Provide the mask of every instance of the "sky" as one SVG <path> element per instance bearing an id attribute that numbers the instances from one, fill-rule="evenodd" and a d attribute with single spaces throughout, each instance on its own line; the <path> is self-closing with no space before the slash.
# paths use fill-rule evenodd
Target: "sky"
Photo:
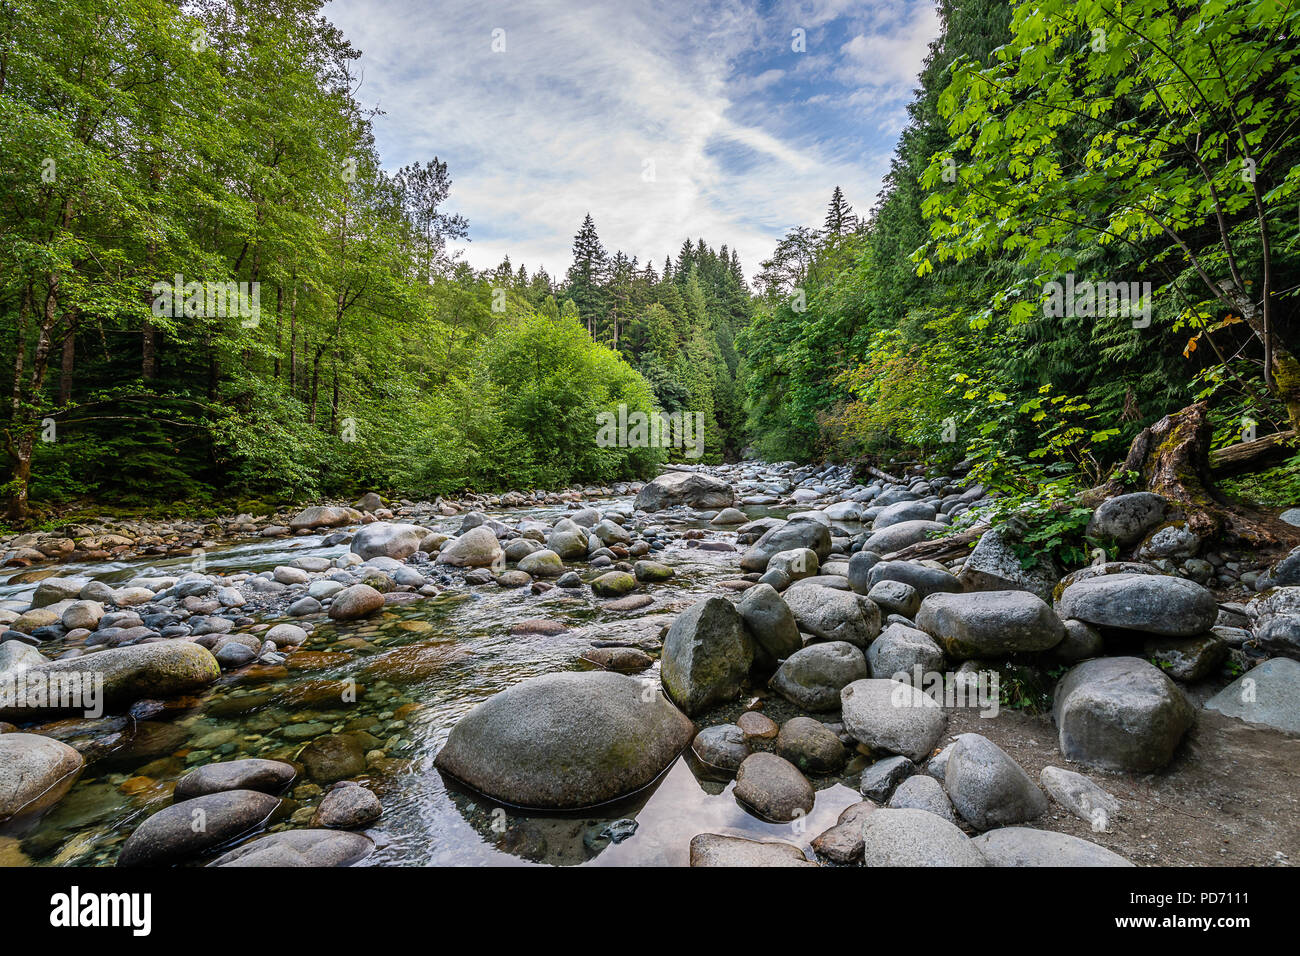
<path id="1" fill-rule="evenodd" d="M 815 0 L 781 3 L 734 0 L 455 2 L 451 0 L 331 0 L 324 12 L 360 52 L 358 101 L 384 112 L 373 120 L 380 156 L 388 171 L 436 156 L 448 164 L 453 187 L 445 209 L 470 220 L 464 258 L 477 269 L 495 266 L 504 258 L 561 279 L 571 260 L 572 238 L 589 212 L 605 247 L 660 264 L 688 237 L 736 249 L 751 278 L 785 232 L 798 225 L 819 226 L 836 184 L 860 215 L 874 205 L 930 42 L 940 29 L 932 0 Z"/>

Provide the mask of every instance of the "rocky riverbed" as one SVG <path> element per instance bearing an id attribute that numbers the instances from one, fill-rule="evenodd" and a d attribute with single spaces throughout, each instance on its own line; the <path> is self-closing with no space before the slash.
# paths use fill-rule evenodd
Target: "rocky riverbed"
<path id="1" fill-rule="evenodd" d="M 347 865 L 455 863 L 798 865 L 1289 863 L 1300 854 L 1294 751 L 1300 727 L 1300 551 L 1277 560 L 1207 551 L 1156 495 L 1124 495 L 1101 504 L 1089 530 L 1128 559 L 1075 569 L 1023 562 L 1007 526 L 986 529 L 970 552 L 936 561 L 906 555 L 990 499 L 961 477 L 913 475 L 855 483 L 846 468 L 749 463 L 668 471 L 651 483 L 449 502 L 386 502 L 376 496 L 284 514 L 177 525 L 85 528 L 9 540 L 0 613 L 0 863 L 11 865 Z M 1219 821 L 1229 848 L 1190 822 L 1181 841 L 1177 812 Z M 1190 796 L 1206 806 L 1170 808 Z"/>

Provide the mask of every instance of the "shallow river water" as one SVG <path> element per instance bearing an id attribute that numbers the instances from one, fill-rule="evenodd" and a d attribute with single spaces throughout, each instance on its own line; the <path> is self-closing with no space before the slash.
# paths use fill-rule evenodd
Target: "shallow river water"
<path id="1" fill-rule="evenodd" d="M 171 784 L 193 766 L 242 756 L 294 760 L 306 743 L 335 733 L 355 734 L 371 757 L 360 779 L 379 794 L 384 815 L 368 831 L 378 848 L 362 865 L 686 865 L 691 837 L 709 831 L 783 840 L 804 846 L 861 796 L 851 786 L 855 763 L 840 778 L 812 778 L 818 790 L 814 811 L 797 824 L 764 822 L 740 805 L 732 793 L 735 781 L 712 779 L 688 754 L 681 756 L 653 785 L 625 800 L 575 814 L 538 814 L 504 808 L 443 778 L 432 761 L 457 719 L 483 700 L 528 676 L 587 667 L 578 657 L 596 637 L 618 637 L 631 620 L 687 607 L 695 594 L 718 593 L 717 581 L 738 576 L 735 554 L 702 551 L 677 538 L 654 557 L 676 569 L 674 580 L 647 587 L 655 605 L 629 615 L 606 611 L 588 588 L 535 595 L 526 588 L 460 587 L 430 599 L 393 607 L 362 621 L 336 625 L 324 618 L 282 668 L 257 665 L 227 674 L 212 688 L 151 719 L 105 718 L 101 722 L 67 721 L 41 730 L 79 744 L 100 741 L 105 756 L 90 765 L 67 797 L 7 851 L 40 865 L 112 865 L 124 839 L 149 812 L 169 805 Z M 205 554 L 207 573 L 267 570 L 303 555 L 338 556 L 347 546 L 323 547 L 320 535 L 234 544 Z M 190 560 L 180 559 L 58 566 L 57 574 L 116 583 L 153 574 L 175 575 L 190 569 Z M 288 816 L 319 801 L 319 787 L 300 776 L 267 829 L 291 827 Z M 512 624 L 540 617 L 564 622 L 572 629 L 555 636 L 511 634 Z M 27 598 L 36 585 L 19 572 L 0 582 L 0 600 Z M 550 520 L 567 512 L 562 508 L 530 508 L 488 513 L 509 523 L 530 516 Z M 779 722 L 796 713 L 779 698 L 768 697 L 764 712 Z M 739 704 L 697 718 L 698 727 L 735 719 Z M 708 538 L 735 541 L 735 534 L 710 528 Z M 439 530 L 456 530 L 460 517 L 444 519 Z M 355 701 L 339 690 L 356 684 Z M 750 507 L 751 518 L 773 513 Z M 593 503 L 603 508 L 627 498 Z M 658 679 L 656 667 L 640 676 Z M 704 527 L 687 522 L 672 528 Z"/>

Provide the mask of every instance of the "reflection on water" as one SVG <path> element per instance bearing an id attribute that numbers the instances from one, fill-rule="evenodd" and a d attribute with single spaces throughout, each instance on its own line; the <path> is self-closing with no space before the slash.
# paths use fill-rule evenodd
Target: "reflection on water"
<path id="1" fill-rule="evenodd" d="M 95 758 L 68 796 L 44 818 L 20 832 L 0 832 L 0 860 L 51 865 L 111 865 L 128 833 L 149 813 L 168 805 L 174 781 L 195 766 L 245 756 L 296 761 L 311 742 L 341 734 L 365 753 L 366 769 L 358 778 L 381 796 L 385 813 L 369 832 L 379 846 L 369 865 L 582 864 L 685 865 L 691 836 L 708 830 L 806 845 L 860 796 L 841 779 L 818 780 L 816 808 L 800 825 L 766 823 L 746 811 L 732 796 L 733 782 L 713 780 L 684 756 L 650 787 L 625 800 L 578 814 L 529 814 L 500 808 L 444 779 L 431 762 L 457 719 L 481 701 L 526 677 L 585 666 L 577 657 L 597 637 L 629 640 L 658 655 L 656 637 L 667 616 L 737 573 L 734 554 L 701 551 L 678 539 L 653 556 L 676 568 L 677 578 L 648 589 L 656 603 L 629 617 L 604 610 L 588 589 L 534 594 L 487 585 L 387 609 L 380 616 L 341 626 L 322 619 L 304 645 L 279 666 L 255 666 L 227 675 L 201 696 L 154 704 L 130 717 L 60 721 L 42 728 Z M 336 556 L 347 546 L 322 547 L 320 536 L 241 543 L 206 553 L 207 573 L 266 570 L 302 555 Z M 177 574 L 189 569 L 189 558 L 60 566 L 58 573 L 117 583 L 137 577 Z M 324 788 L 304 775 L 288 791 L 277 828 L 307 825 Z M 511 634 L 512 624 L 539 617 L 560 621 L 570 628 L 559 635 Z M 13 574 L 0 585 L 0 600 L 26 600 L 36 584 Z M 564 515 L 561 507 L 496 512 L 504 520 Z M 738 706 L 703 717 L 701 726 L 735 718 Z M 783 701 L 769 700 L 768 713 L 782 720 Z M 710 538 L 735 541 L 734 530 L 710 532 Z M 436 522 L 445 531 L 458 529 L 460 517 Z M 752 518 L 773 512 L 748 508 Z M 341 691 L 355 685 L 355 700 Z"/>

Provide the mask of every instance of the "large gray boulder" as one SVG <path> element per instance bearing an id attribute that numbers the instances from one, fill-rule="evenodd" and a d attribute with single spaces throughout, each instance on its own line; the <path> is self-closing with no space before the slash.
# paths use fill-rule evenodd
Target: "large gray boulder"
<path id="1" fill-rule="evenodd" d="M 1300 659 L 1300 586 L 1274 586 L 1249 603 L 1248 612 L 1253 617 L 1252 636 L 1254 643 L 1261 649 L 1275 655 Z"/>
<path id="2" fill-rule="evenodd" d="M 802 641 L 794 614 L 777 591 L 768 584 L 759 584 L 745 590 L 736 607 L 747 630 L 754 642 L 756 661 L 769 665 L 789 657 L 802 648 Z"/>
<path id="3" fill-rule="evenodd" d="M 1086 531 L 1088 537 L 1096 539 L 1112 539 L 1118 544 L 1125 547 L 1135 544 L 1164 519 L 1168 504 L 1162 496 L 1149 492 L 1136 492 L 1106 499 L 1095 510 Z"/>
<path id="4" fill-rule="evenodd" d="M 1058 832 L 1019 827 L 1007 827 L 990 831 L 974 838 L 972 842 L 990 865 L 998 867 L 1130 867 L 1135 865 L 1110 850 L 1080 838 Z"/>
<path id="5" fill-rule="evenodd" d="M 349 548 L 364 560 L 379 557 L 386 557 L 401 561 L 418 551 L 421 542 L 428 530 L 417 525 L 378 521 L 361 527 L 354 535 Z"/>
<path id="6" fill-rule="evenodd" d="M 15 732 L 0 734 L 0 824 L 21 817 L 31 818 L 46 811 L 60 800 L 72 786 L 84 766 L 84 760 L 78 751 L 64 743 L 41 735 Z"/>
<path id="7" fill-rule="evenodd" d="M 936 516 L 936 509 L 933 503 L 921 501 L 901 501 L 884 507 L 876 516 L 872 525 L 873 531 L 879 531 L 905 521 L 912 521 L 916 520 L 933 521 Z"/>
<path id="8" fill-rule="evenodd" d="M 1266 725 L 1291 734 L 1300 735 L 1300 664 L 1288 658 L 1274 658 L 1258 665 L 1234 681 L 1205 703 L 1205 708 L 1252 723 Z"/>
<path id="9" fill-rule="evenodd" d="M 889 809 L 917 809 L 933 813 L 954 824 L 958 823 L 957 815 L 951 801 L 940 784 L 935 778 L 925 774 L 915 774 L 900 782 L 886 804 Z"/>
<path id="10" fill-rule="evenodd" d="M 868 666 L 861 650 L 848 642 L 813 643 L 789 656 L 771 677 L 770 686 L 801 709 L 809 711 L 821 711 L 834 710 L 840 706 L 840 691 L 850 683 L 868 677 Z"/>
<path id="11" fill-rule="evenodd" d="M 1026 569 L 1015 547 L 1015 534 L 1007 527 L 995 527 L 984 533 L 966 560 L 957 577 L 967 591 L 990 591 L 1023 590 L 1032 593 L 1045 601 L 1050 601 L 1053 589 L 1059 577 L 1057 570 L 1049 559 L 1041 558 Z"/>
<path id="12" fill-rule="evenodd" d="M 949 796 L 961 817 L 977 829 L 984 830 L 1037 819 L 1049 808 L 1046 796 L 1016 762 L 993 742 L 978 734 L 968 733 L 958 736 L 946 762 L 944 784 Z"/>
<path id="13" fill-rule="evenodd" d="M 840 590 L 805 581 L 792 586 L 784 592 L 783 597 L 794 616 L 801 630 L 827 641 L 845 641 L 864 649 L 880 632 L 881 617 L 879 608 L 868 599 L 851 591 Z"/>
<path id="14" fill-rule="evenodd" d="M 919 519 L 903 521 L 872 533 L 864 542 L 861 550 L 873 552 L 884 556 L 929 539 L 939 532 L 947 530 L 947 526 L 932 520 Z"/>
<path id="15" fill-rule="evenodd" d="M 753 644 L 735 607 L 727 599 L 712 597 L 694 605 L 678 615 L 665 637 L 661 654 L 661 679 L 667 696 L 688 715 L 696 714 L 713 704 L 734 699 L 740 692 L 753 660 Z"/>
<path id="16" fill-rule="evenodd" d="M 936 592 L 960 593 L 965 589 L 956 576 L 944 570 L 908 561 L 879 561 L 865 568 L 865 580 L 854 580 L 854 560 L 850 560 L 850 585 L 860 593 L 867 593 L 880 582 L 890 580 L 908 584 L 916 591 L 922 599 Z"/>
<path id="17" fill-rule="evenodd" d="M 733 506 L 736 502 L 734 491 L 727 482 L 703 473 L 691 472 L 668 471 L 643 486 L 635 498 L 634 507 L 639 510 L 653 512 L 679 505 L 685 505 L 698 509 L 720 509 Z"/>
<path id="18" fill-rule="evenodd" d="M 259 828 L 279 806 L 279 799 L 264 793 L 246 790 L 236 790 L 204 795 L 172 805 L 150 816 L 134 829 L 123 845 L 116 863 L 120 867 L 170 865 L 215 849 Z"/>
<path id="19" fill-rule="evenodd" d="M 767 530 L 741 557 L 740 564 L 742 571 L 761 573 L 766 570 L 772 557 L 781 552 L 806 548 L 815 552 L 820 562 L 830 555 L 832 545 L 830 531 L 827 525 L 808 517 L 800 517 Z"/>
<path id="20" fill-rule="evenodd" d="M 909 680 L 914 676 L 915 668 L 919 667 L 922 674 L 941 671 L 945 661 L 945 653 L 927 633 L 900 623 L 888 625 L 871 644 L 866 653 L 867 664 L 872 676 L 878 678 L 892 678 L 900 674 L 906 674 Z"/>
<path id="21" fill-rule="evenodd" d="M 1064 636 L 1064 625 L 1044 600 L 1026 591 L 1009 590 L 957 594 L 941 592 L 934 593 L 925 598 L 916 617 L 917 626 L 932 636 L 953 657 L 963 659 L 990 657 L 1005 653 L 1043 651 L 1058 644 Z"/>
<path id="22" fill-rule="evenodd" d="M 1053 766 L 1045 766 L 1040 774 L 1040 783 L 1052 798 L 1076 817 L 1089 823 L 1097 833 L 1108 830 L 1111 821 L 1119 815 L 1120 803 L 1115 797 L 1088 778 L 1076 772 Z"/>
<path id="23" fill-rule="evenodd" d="M 919 809 L 894 809 L 882 808 L 867 814 L 863 821 L 863 863 L 867 866 L 946 867 L 982 867 L 988 864 L 973 842 L 957 826 L 934 813 Z"/>
<path id="24" fill-rule="evenodd" d="M 180 640 L 167 640 L 102 650 L 76 657 L 56 660 L 30 668 L 27 673 L 26 697 L 0 707 L 0 719 L 21 722 L 57 714 L 86 713 L 100 704 L 108 711 L 122 709 L 140 699 L 164 699 L 197 690 L 214 682 L 221 676 L 220 667 L 211 653 L 199 644 Z M 35 674 L 46 688 L 60 686 L 70 692 L 43 700 L 32 695 L 37 691 Z"/>
<path id="25" fill-rule="evenodd" d="M 437 557 L 437 563 L 460 567 L 483 568 L 487 567 L 504 568 L 504 553 L 494 532 L 484 524 L 467 531 L 443 545 Z"/>
<path id="26" fill-rule="evenodd" d="M 436 767 L 491 798 L 510 805 L 541 809 L 580 809 L 628 795 L 652 783 L 694 737 L 694 724 L 660 693 L 644 694 L 644 681 L 610 671 L 553 673 L 527 679 L 484 701 L 459 720 L 435 760 Z"/>
<path id="27" fill-rule="evenodd" d="M 370 855 L 374 848 L 373 840 L 362 834 L 328 829 L 295 829 L 270 834 L 256 838 L 224 854 L 207 865 L 213 867 L 344 867 L 353 865 Z"/>
<path id="28" fill-rule="evenodd" d="M 842 721 L 849 736 L 875 750 L 904 755 L 915 761 L 920 761 L 929 755 L 941 737 L 948 720 L 941 706 L 921 690 L 911 685 L 888 679 L 862 679 L 845 686 L 841 692 Z"/>
<path id="29" fill-rule="evenodd" d="M 1101 627 L 1132 630 L 1170 636 L 1193 636 L 1210 630 L 1217 618 L 1218 608 L 1213 594 L 1195 582 L 1175 576 L 1135 574 L 1110 574 L 1077 581 L 1065 588 L 1060 597 L 1061 617 L 1081 620 Z"/>
<path id="30" fill-rule="evenodd" d="M 1056 686 L 1053 711 L 1060 749 L 1065 758 L 1099 769 L 1145 772 L 1161 769 L 1169 763 L 1181 739 L 1194 720 L 1193 709 L 1177 686 L 1160 670 L 1144 660 L 1131 657 L 1108 657 L 1087 661 L 1070 670 Z"/>

